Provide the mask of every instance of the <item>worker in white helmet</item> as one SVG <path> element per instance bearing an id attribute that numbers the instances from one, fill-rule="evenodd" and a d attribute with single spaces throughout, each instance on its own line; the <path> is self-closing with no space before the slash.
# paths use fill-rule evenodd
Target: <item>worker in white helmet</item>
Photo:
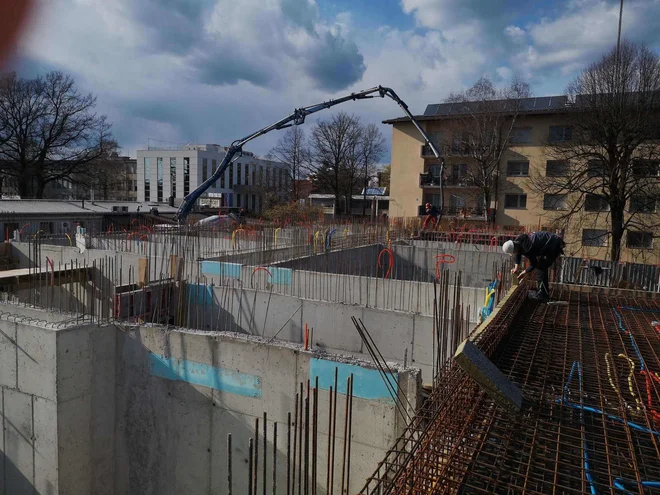
<path id="1" fill-rule="evenodd" d="M 549 301 L 549 288 L 548 271 L 558 257 L 564 254 L 565 243 L 560 236 L 546 231 L 527 234 L 521 234 L 514 240 L 506 241 L 503 246 L 504 253 L 514 256 L 515 265 L 511 271 L 515 275 L 520 269 L 523 255 L 529 260 L 529 267 L 517 276 L 521 282 L 531 271 L 536 270 L 537 290 L 529 292 L 528 297 L 544 302 Z"/>

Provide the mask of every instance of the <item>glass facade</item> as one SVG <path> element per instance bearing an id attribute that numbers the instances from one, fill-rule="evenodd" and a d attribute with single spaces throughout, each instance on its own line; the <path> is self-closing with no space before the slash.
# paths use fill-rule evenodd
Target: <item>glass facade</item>
<path id="1" fill-rule="evenodd" d="M 229 173 L 228 180 L 228 186 L 230 189 L 233 188 L 233 164 L 230 164 L 228 168 L 228 175 Z"/>
<path id="2" fill-rule="evenodd" d="M 144 157 L 144 165 L 143 163 L 144 171 L 144 187 L 145 201 L 151 201 L 150 194 L 150 157 Z"/>
<path id="3" fill-rule="evenodd" d="M 188 157 L 184 157 L 183 162 L 184 168 L 183 166 L 184 178 L 184 196 L 188 195 L 190 191 L 190 158 Z"/>
<path id="4" fill-rule="evenodd" d="M 170 196 L 176 199 L 176 157 L 170 157 Z"/>
<path id="5" fill-rule="evenodd" d="M 162 203 L 163 199 L 163 158 L 158 156 L 157 161 L 157 201 Z"/>
<path id="6" fill-rule="evenodd" d="M 241 185 L 242 173 L 242 167 L 241 163 L 238 163 L 237 166 L 237 172 L 236 183 L 237 185 Z M 240 199 L 239 201 L 239 207 L 240 205 Z"/>
<path id="7" fill-rule="evenodd" d="M 202 173 L 202 183 L 207 181 L 208 177 L 208 160 L 205 158 L 203 158 Z"/>
<path id="8" fill-rule="evenodd" d="M 212 162 L 212 174 L 216 174 L 215 173 L 217 170 L 217 160 L 213 159 Z M 214 181 L 212 185 L 212 188 L 216 188 L 216 182 L 218 181 Z"/>

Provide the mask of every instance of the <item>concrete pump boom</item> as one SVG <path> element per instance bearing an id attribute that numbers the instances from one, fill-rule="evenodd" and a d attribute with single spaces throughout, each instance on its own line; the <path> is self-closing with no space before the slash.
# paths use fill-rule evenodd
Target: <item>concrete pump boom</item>
<path id="1" fill-rule="evenodd" d="M 440 191 L 441 211 L 443 203 L 443 168 L 444 164 L 436 147 L 429 139 L 426 133 L 411 113 L 406 105 L 391 88 L 378 86 L 325 102 L 295 110 L 292 114 L 240 140 L 234 141 L 227 150 L 224 158 L 215 172 L 204 182 L 184 198 L 174 218 L 180 223 L 184 222 L 199 197 L 219 179 L 233 160 L 241 156 L 243 145 L 273 130 L 279 130 L 296 125 L 303 124 L 307 116 L 322 110 L 327 109 L 344 102 L 372 98 L 379 96 L 382 98 L 386 96 L 395 101 L 402 109 L 422 136 L 425 142 L 431 149 L 436 158 L 440 160 L 441 165 L 440 178 Z"/>

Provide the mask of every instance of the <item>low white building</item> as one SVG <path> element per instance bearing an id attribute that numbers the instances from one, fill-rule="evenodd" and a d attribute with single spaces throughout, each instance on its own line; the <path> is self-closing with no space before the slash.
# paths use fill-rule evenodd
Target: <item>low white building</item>
<path id="1" fill-rule="evenodd" d="M 192 144 L 173 148 L 161 148 L 151 147 L 147 150 L 137 150 L 137 202 L 167 203 L 171 196 L 175 205 L 180 204 L 181 200 L 205 181 L 215 172 L 225 156 L 227 147 L 214 144 Z M 202 195 L 198 201 L 198 206 L 223 207 L 243 207 L 250 211 L 258 212 L 263 209 L 265 195 L 274 195 L 285 197 L 290 188 L 286 164 L 257 157 L 252 153 L 244 151 L 225 171 L 219 180 Z"/>

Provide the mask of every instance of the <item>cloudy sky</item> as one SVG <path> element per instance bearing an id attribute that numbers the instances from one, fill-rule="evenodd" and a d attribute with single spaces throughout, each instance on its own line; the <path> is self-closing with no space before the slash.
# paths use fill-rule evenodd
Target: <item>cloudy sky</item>
<path id="1" fill-rule="evenodd" d="M 500 84 L 517 71 L 529 80 L 536 96 L 561 93 L 575 73 L 615 44 L 620 0 L 136 0 L 42 0 L 13 61 L 13 68 L 28 77 L 57 68 L 75 76 L 82 89 L 98 95 L 98 111 L 108 115 L 124 152 L 133 156 L 152 139 L 178 143 L 194 142 L 227 144 L 291 113 L 292 109 L 379 84 L 394 88 L 415 113 L 422 113 L 427 104 L 441 102 L 448 93 L 470 85 L 484 73 Z M 623 35 L 660 49 L 660 0 L 624 0 Z M 340 108 L 371 123 L 402 115 L 392 100 L 372 100 L 346 103 Z M 255 140 L 248 149 L 265 155 L 278 139 L 274 133 Z M 309 120 L 306 129 L 318 119 L 329 116 L 321 112 Z M 381 125 L 389 142 L 391 128 Z"/>

